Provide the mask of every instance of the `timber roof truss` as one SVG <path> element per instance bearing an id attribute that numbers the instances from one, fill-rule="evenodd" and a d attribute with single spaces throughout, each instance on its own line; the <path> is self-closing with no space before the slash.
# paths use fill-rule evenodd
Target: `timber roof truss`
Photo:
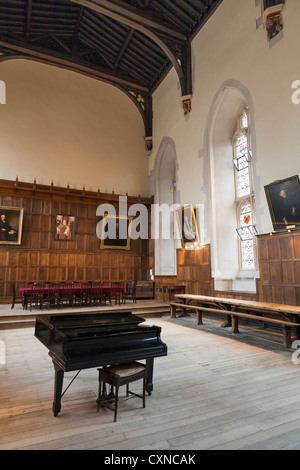
<path id="1" fill-rule="evenodd" d="M 16 58 L 33 60 L 68 69 L 111 84 L 122 90 L 136 104 L 144 121 L 147 148 L 152 149 L 152 95 L 172 66 L 176 71 L 180 83 L 184 114 L 190 112 L 190 101 L 192 94 L 192 72 L 191 41 L 223 0 L 1 0 L 0 9 L 0 61 Z"/>

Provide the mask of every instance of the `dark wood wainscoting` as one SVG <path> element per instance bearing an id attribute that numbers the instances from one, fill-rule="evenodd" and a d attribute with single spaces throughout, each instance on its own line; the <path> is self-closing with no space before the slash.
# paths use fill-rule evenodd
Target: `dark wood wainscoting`
<path id="1" fill-rule="evenodd" d="M 199 250 L 193 250 L 177 249 L 177 276 L 155 276 L 155 297 L 162 300 L 165 286 L 180 285 L 184 285 L 187 293 L 193 294 L 212 295 L 213 293 L 213 280 L 211 276 L 210 244 L 201 246 Z"/>
<path id="2" fill-rule="evenodd" d="M 284 232 L 257 236 L 260 279 L 257 279 L 257 288 L 256 293 L 252 293 L 232 291 L 214 291 L 214 281 L 211 277 L 211 268 L 210 245 L 201 246 L 201 250 L 192 251 L 181 249 L 177 250 L 177 276 L 155 276 L 155 298 L 163 299 L 164 286 L 173 285 L 185 285 L 186 293 L 240 299 L 291 305 L 300 305 L 300 231 Z"/>
<path id="3" fill-rule="evenodd" d="M 22 240 L 21 245 L 0 245 L 0 301 L 10 300 L 12 283 L 16 283 L 17 288 L 29 282 L 89 281 L 100 280 L 104 282 L 119 281 L 124 282 L 136 280 L 149 280 L 149 240 L 131 240 L 130 250 L 100 250 L 100 241 L 96 234 L 96 226 L 100 219 L 96 217 L 96 208 L 100 204 L 109 202 L 117 207 L 118 203 L 118 196 L 76 190 L 72 191 L 68 188 L 57 188 L 25 183 L 18 183 L 0 180 L 0 206 L 24 208 Z M 74 241 L 59 241 L 54 238 L 55 219 L 57 214 L 67 214 L 76 216 L 76 232 Z M 136 203 L 145 204 L 149 209 L 153 200 L 149 198 L 128 197 L 128 206 Z"/>
<path id="4" fill-rule="evenodd" d="M 259 301 L 293 305 L 300 305 L 300 231 L 292 231 L 258 236 L 258 250 L 260 277 L 257 281 L 257 295 Z"/>

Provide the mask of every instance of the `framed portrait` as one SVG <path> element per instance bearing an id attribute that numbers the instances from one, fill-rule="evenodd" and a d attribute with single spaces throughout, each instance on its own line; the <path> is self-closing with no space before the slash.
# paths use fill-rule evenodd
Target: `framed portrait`
<path id="1" fill-rule="evenodd" d="M 76 217 L 71 215 L 61 214 L 57 214 L 55 220 L 54 239 L 58 241 L 74 241 L 75 237 L 75 227 Z"/>
<path id="2" fill-rule="evenodd" d="M 21 245 L 22 232 L 23 220 L 23 208 L 16 208 L 0 207 L 0 244 Z"/>
<path id="3" fill-rule="evenodd" d="M 134 217 L 117 216 L 107 215 L 103 217 L 102 222 L 101 234 L 100 247 L 102 249 L 117 249 L 130 250 L 130 224 Z"/>
<path id="4" fill-rule="evenodd" d="M 187 205 L 189 206 L 184 206 L 176 210 L 176 216 L 182 247 L 187 246 L 191 244 L 200 244 L 200 240 L 195 212 L 193 205 Z"/>
<path id="5" fill-rule="evenodd" d="M 265 186 L 265 190 L 273 226 L 275 231 L 282 230 L 289 228 L 300 228 L 300 191 L 299 176 L 297 175 L 283 180 L 277 181 Z"/>

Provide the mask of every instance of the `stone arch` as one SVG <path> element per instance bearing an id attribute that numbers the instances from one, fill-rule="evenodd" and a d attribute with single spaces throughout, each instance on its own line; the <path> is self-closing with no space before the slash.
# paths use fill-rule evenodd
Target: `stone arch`
<path id="1" fill-rule="evenodd" d="M 170 207 L 178 202 L 177 179 L 178 166 L 175 142 L 170 137 L 164 137 L 158 149 L 152 174 L 152 186 L 154 194 L 154 204 L 161 206 L 165 204 Z M 169 239 L 163 239 L 161 235 L 162 219 L 161 212 L 159 218 L 154 218 L 153 223 L 159 226 L 159 237 L 155 241 L 155 275 L 176 275 L 177 270 L 176 259 L 176 250 L 178 243 L 175 238 L 174 218 L 174 214 L 171 212 L 169 231 L 170 235 Z M 158 227 L 154 227 L 155 232 Z"/>
<path id="2" fill-rule="evenodd" d="M 208 115 L 204 140 L 204 145 L 206 160 L 209 202 L 210 236 L 212 272 L 212 276 L 215 280 L 215 290 L 230 290 L 255 291 L 255 281 L 256 273 L 250 278 L 240 272 L 238 246 L 236 240 L 236 209 L 233 203 L 235 190 L 234 175 L 232 168 L 232 140 L 236 125 L 239 111 L 246 106 L 249 111 L 249 124 L 251 131 L 251 146 L 254 157 L 253 166 L 253 177 L 254 193 L 259 194 L 256 187 L 257 181 L 255 173 L 256 139 L 253 101 L 249 90 L 241 83 L 235 80 L 227 80 L 220 86 L 214 98 Z"/>

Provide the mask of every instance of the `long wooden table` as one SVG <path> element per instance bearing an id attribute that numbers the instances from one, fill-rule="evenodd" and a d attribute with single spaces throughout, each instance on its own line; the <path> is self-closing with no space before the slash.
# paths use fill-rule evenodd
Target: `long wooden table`
<path id="1" fill-rule="evenodd" d="M 171 314 L 172 319 L 176 317 L 176 311 L 179 307 L 183 310 L 190 309 L 196 311 L 198 324 L 203 324 L 202 317 L 203 312 L 207 312 L 213 314 L 226 314 L 227 320 L 221 327 L 227 327 L 232 326 L 233 333 L 239 333 L 238 324 L 239 318 L 273 324 L 282 327 L 284 344 L 287 347 L 291 347 L 292 342 L 291 329 L 295 329 L 295 338 L 300 339 L 300 307 L 296 306 L 243 300 L 228 298 L 223 298 L 208 296 L 188 294 L 176 294 L 175 298 L 181 302 L 170 302 Z"/>
<path id="2" fill-rule="evenodd" d="M 124 286 L 115 286 L 101 285 L 100 287 L 96 285 L 86 286 L 76 285 L 70 286 L 66 286 L 68 291 L 78 297 L 82 294 L 86 293 L 94 289 L 100 290 L 103 296 L 108 296 L 113 293 L 120 295 L 119 304 L 124 291 Z M 23 307 L 27 309 L 28 303 L 33 292 L 40 292 L 40 293 L 45 300 L 51 292 L 52 296 L 56 292 L 60 296 L 64 291 L 64 286 L 62 285 L 55 287 L 50 288 L 49 286 L 45 285 L 40 287 L 37 285 L 36 289 L 33 291 L 33 287 L 24 287 L 19 289 L 19 293 L 23 298 Z"/>

